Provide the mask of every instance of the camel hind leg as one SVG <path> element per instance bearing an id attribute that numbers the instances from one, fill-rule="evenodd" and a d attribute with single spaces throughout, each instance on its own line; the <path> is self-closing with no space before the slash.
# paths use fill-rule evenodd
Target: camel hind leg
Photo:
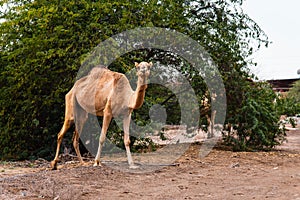
<path id="1" fill-rule="evenodd" d="M 51 161 L 51 168 L 55 170 L 56 168 L 57 170 L 57 165 L 59 154 L 60 148 L 63 138 L 67 131 L 71 126 L 74 122 L 73 113 L 72 92 L 71 90 L 66 96 L 65 99 L 66 104 L 65 113 L 65 118 L 64 123 L 62 128 L 58 134 L 57 141 L 57 145 L 55 157 L 53 161 Z"/>
<path id="2" fill-rule="evenodd" d="M 78 131 L 76 130 L 75 129 L 73 136 L 73 146 L 75 150 L 77 156 L 80 163 L 82 164 L 84 163 L 79 149 L 79 139 L 80 135 Z"/>
<path id="3" fill-rule="evenodd" d="M 88 113 L 83 110 L 80 106 L 77 106 L 76 110 L 75 111 L 75 129 L 73 137 L 73 144 L 75 151 L 80 163 L 83 164 L 84 164 L 80 151 L 79 146 L 79 141 L 80 135 L 83 129 L 85 123 L 88 117 Z"/>

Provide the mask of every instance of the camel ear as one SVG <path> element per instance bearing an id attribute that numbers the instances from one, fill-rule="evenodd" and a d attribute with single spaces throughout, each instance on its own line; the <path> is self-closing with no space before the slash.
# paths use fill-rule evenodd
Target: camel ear
<path id="1" fill-rule="evenodd" d="M 139 63 L 135 62 L 135 67 L 139 68 L 138 67 Z"/>
<path id="2" fill-rule="evenodd" d="M 152 67 L 153 65 L 153 63 L 151 61 L 149 64 L 149 67 Z"/>

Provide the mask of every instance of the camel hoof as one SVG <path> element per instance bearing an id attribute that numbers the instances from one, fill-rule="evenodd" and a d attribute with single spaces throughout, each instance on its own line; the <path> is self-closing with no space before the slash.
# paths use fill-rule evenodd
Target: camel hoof
<path id="1" fill-rule="evenodd" d="M 129 168 L 132 169 L 138 169 L 140 167 L 136 165 L 130 165 Z"/>
<path id="2" fill-rule="evenodd" d="M 101 166 L 100 167 L 102 166 L 100 162 L 98 161 L 94 161 L 96 162 L 92 165 L 95 167 Z"/>
<path id="3" fill-rule="evenodd" d="M 57 162 L 55 161 L 51 161 L 50 166 L 52 170 L 57 170 Z"/>

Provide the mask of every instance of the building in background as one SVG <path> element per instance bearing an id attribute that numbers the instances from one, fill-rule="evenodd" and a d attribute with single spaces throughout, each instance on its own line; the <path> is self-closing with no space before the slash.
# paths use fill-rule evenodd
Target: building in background
<path id="1" fill-rule="evenodd" d="M 293 85 L 296 81 L 300 80 L 300 78 L 296 78 L 294 79 L 287 79 L 271 80 L 267 80 L 268 83 L 271 84 L 272 87 L 275 92 L 282 95 L 283 96 L 285 96 L 291 87 L 293 87 Z"/>

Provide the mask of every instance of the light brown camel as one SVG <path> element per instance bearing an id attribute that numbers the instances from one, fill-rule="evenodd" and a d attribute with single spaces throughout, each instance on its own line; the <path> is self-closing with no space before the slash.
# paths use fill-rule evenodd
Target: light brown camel
<path id="1" fill-rule="evenodd" d="M 128 161 L 130 168 L 135 168 L 130 150 L 129 128 L 132 111 L 141 107 L 143 103 L 146 89 L 147 87 L 147 81 L 150 74 L 150 70 L 152 63 L 143 62 L 139 63 L 135 63 L 138 78 L 136 91 L 133 91 L 128 80 L 125 75 L 120 73 L 111 71 L 106 68 L 101 68 L 97 67 L 92 69 L 88 75 L 78 80 L 67 94 L 65 98 L 66 105 L 64 125 L 58 135 L 56 154 L 54 159 L 51 163 L 51 168 L 56 170 L 60 148 L 63 137 L 72 124 L 75 122 L 75 130 L 73 140 L 73 145 L 79 160 L 82 164 L 84 163 L 79 150 L 79 134 L 81 133 L 84 123 L 87 119 L 89 113 L 99 116 L 103 116 L 103 121 L 97 154 L 95 158 L 94 166 L 99 166 L 102 147 L 105 140 L 108 127 L 113 116 L 114 117 L 121 117 L 123 120 L 124 142 Z"/>
<path id="2" fill-rule="evenodd" d="M 209 102 L 208 96 L 208 91 L 206 91 L 205 95 L 204 100 L 201 101 L 202 105 L 203 105 L 203 109 L 201 110 L 201 114 L 204 114 L 207 120 L 208 124 L 208 134 L 207 138 L 213 138 L 214 136 L 215 121 L 216 113 L 218 111 L 214 110 L 210 110 L 212 109 L 211 106 L 212 102 L 215 102 L 216 100 L 217 95 L 216 93 L 212 93 L 211 96 L 211 102 Z"/>

